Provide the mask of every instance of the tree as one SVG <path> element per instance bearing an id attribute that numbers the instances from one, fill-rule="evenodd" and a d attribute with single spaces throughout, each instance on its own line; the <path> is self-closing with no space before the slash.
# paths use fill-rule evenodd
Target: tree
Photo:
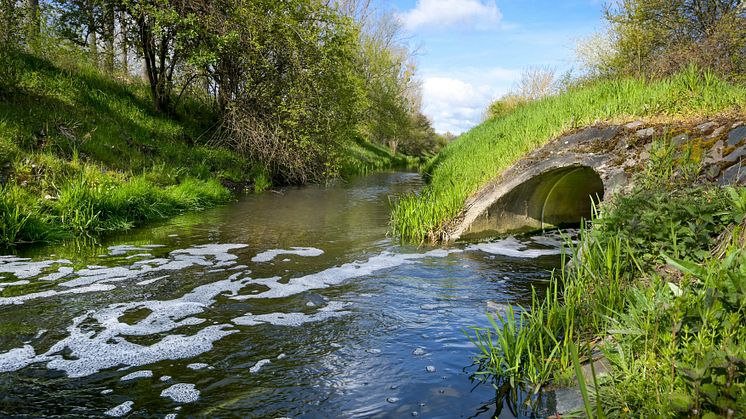
<path id="1" fill-rule="evenodd" d="M 39 0 L 27 0 L 28 18 L 29 21 L 28 26 L 28 35 L 29 44 L 33 50 L 38 50 L 41 25 L 40 13 Z"/>
<path id="2" fill-rule="evenodd" d="M 190 13 L 188 1 L 150 0 L 125 0 L 123 5 L 135 25 L 137 43 L 143 58 L 145 67 L 145 74 L 149 84 L 154 107 L 158 112 L 172 112 L 171 103 L 174 77 L 177 66 L 185 60 L 185 52 L 180 43 L 180 39 L 191 25 L 196 24 L 197 20 L 194 13 Z"/>
<path id="3" fill-rule="evenodd" d="M 363 101 L 362 79 L 356 69 L 357 40 L 358 32 L 351 20 L 340 15 L 333 9 L 314 0 L 236 2 L 225 0 L 212 10 L 217 16 L 208 20 L 211 26 L 196 38 L 203 47 L 190 62 L 203 69 L 214 85 L 219 107 L 222 111 L 222 127 L 216 140 L 243 152 L 264 166 L 275 179 L 289 183 L 299 183 L 322 180 L 336 174 L 338 158 L 355 136 Z"/>
<path id="4" fill-rule="evenodd" d="M 689 64 L 712 70 L 722 75 L 741 76 L 746 72 L 746 7 L 743 0 L 618 0 L 606 7 L 605 16 L 610 25 L 615 53 L 613 60 L 609 64 L 610 72 L 622 74 L 664 76 L 678 71 Z"/>

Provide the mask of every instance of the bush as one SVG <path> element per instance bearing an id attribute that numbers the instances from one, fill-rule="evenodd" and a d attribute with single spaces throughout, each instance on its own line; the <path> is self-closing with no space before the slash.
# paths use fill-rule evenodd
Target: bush
<path id="1" fill-rule="evenodd" d="M 742 80 L 746 72 L 746 15 L 741 1 L 725 0 L 691 0 L 669 1 L 647 0 L 619 0 L 607 6 L 605 15 L 611 30 L 614 53 L 612 61 L 602 60 L 599 71 L 607 74 L 663 77 L 673 74 L 692 64 L 727 78 Z"/>

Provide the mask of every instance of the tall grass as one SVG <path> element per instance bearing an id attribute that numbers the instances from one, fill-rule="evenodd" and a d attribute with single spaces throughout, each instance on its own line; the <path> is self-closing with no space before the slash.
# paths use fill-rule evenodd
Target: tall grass
<path id="1" fill-rule="evenodd" d="M 123 229 L 186 211 L 205 208 L 230 199 L 230 193 L 221 183 L 249 183 L 261 173 L 246 159 L 228 150 L 204 146 L 204 136 L 215 116 L 209 105 L 193 97 L 182 101 L 177 115 L 165 115 L 152 112 L 147 85 L 137 80 L 119 80 L 101 73 L 72 52 L 72 57 L 56 57 L 55 62 L 22 53 L 14 62 L 17 84 L 12 90 L 0 93 L 0 193 L 0 246 L 56 240 L 73 235 L 87 235 Z"/>
<path id="2" fill-rule="evenodd" d="M 445 224 L 459 214 L 467 197 L 527 153 L 539 147 L 566 130 L 606 120 L 621 120 L 659 115 L 684 116 L 710 114 L 736 107 L 743 107 L 746 102 L 746 87 L 731 85 L 718 79 L 710 73 L 701 73 L 694 68 L 668 79 L 655 81 L 631 79 L 596 81 L 589 85 L 573 88 L 563 94 L 527 103 L 504 115 L 487 121 L 464 134 L 448 145 L 426 169 L 431 182 L 423 191 L 400 200 L 392 213 L 392 224 L 395 231 L 403 239 L 417 242 L 427 239 L 438 239 Z"/>
<path id="3" fill-rule="evenodd" d="M 639 186 L 629 194 L 602 205 L 591 227 L 583 229 L 577 247 L 568 242 L 573 261 L 552 277 L 546 299 L 533 299 L 531 307 L 499 316 L 490 328 L 474 328 L 472 340 L 478 347 L 478 375 L 499 385 L 527 385 L 535 391 L 548 382 L 564 383 L 576 380 L 583 391 L 587 415 L 658 417 L 688 416 L 707 417 L 743 417 L 746 412 L 746 330 L 741 326 L 746 319 L 746 188 L 720 188 L 714 185 L 692 185 L 694 173 L 683 171 L 665 181 L 656 181 L 660 174 L 681 166 L 681 153 L 671 152 L 669 147 L 656 147 L 669 157 L 661 158 L 638 175 Z M 593 366 L 593 349 L 601 350 L 612 366 L 609 374 L 599 378 L 592 369 L 592 391 L 579 366 L 587 361 Z M 595 413 L 591 413 L 591 398 L 595 405 Z"/>

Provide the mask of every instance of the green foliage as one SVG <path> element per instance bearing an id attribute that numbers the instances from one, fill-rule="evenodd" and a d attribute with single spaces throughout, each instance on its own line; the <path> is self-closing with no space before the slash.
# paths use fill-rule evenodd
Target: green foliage
<path id="1" fill-rule="evenodd" d="M 0 102 L 0 184 L 4 184 L 2 197 L 0 246 L 55 240 L 73 235 L 89 235 L 127 228 L 190 210 L 202 209 L 229 200 L 231 195 L 216 179 L 227 179 L 239 183 L 251 181 L 252 166 L 247 160 L 228 150 L 193 143 L 189 138 L 197 138 L 203 130 L 202 120 L 192 118 L 181 121 L 153 113 L 149 104 L 147 86 L 137 83 L 125 84 L 114 80 L 87 66 L 60 67 L 31 55 L 20 54 L 15 70 L 20 75 L 17 91 Z M 210 114 L 210 108 L 184 102 L 200 114 Z"/>
<path id="2" fill-rule="evenodd" d="M 507 115 L 514 111 L 519 107 L 527 103 L 529 101 L 514 94 L 508 94 L 499 99 L 492 102 L 488 107 L 485 113 L 485 118 L 490 119 L 502 117 Z"/>
<path id="3" fill-rule="evenodd" d="M 611 29 L 613 52 L 609 60 L 604 60 L 602 68 L 596 69 L 600 74 L 645 76 L 664 76 L 672 74 L 691 64 L 714 71 L 719 75 L 741 80 L 746 72 L 746 59 L 743 52 L 746 47 L 746 17 L 741 0 L 684 0 L 670 1 L 648 0 L 618 0 L 607 5 L 605 15 Z"/>
<path id="4" fill-rule="evenodd" d="M 247 4 L 229 4 L 224 19 L 213 22 L 218 28 L 208 28 L 205 46 L 218 45 L 211 76 L 220 87 L 219 105 L 224 111 L 222 130 L 218 140 L 261 164 L 272 178 L 284 183 L 299 183 L 324 180 L 337 174 L 339 159 L 355 137 L 363 99 L 362 79 L 355 69 L 358 33 L 352 22 L 336 13 L 333 9 L 314 1 L 299 0 L 291 2 L 260 1 Z"/>
<path id="5" fill-rule="evenodd" d="M 637 79 L 599 80 L 587 86 L 575 87 L 562 94 L 531 102 L 500 118 L 491 119 L 463 134 L 444 149 L 429 168 L 430 184 L 419 194 L 406 197 L 398 202 L 392 216 L 394 230 L 403 239 L 417 242 L 426 239 L 438 239 L 445 224 L 459 214 L 467 197 L 527 153 L 537 148 L 568 129 L 591 124 L 598 120 L 637 118 L 656 115 L 683 116 L 712 113 L 741 106 L 746 102 L 746 88 L 724 82 L 711 75 L 704 76 L 693 68 L 669 79 L 654 81 L 645 81 Z"/>
<path id="6" fill-rule="evenodd" d="M 573 262 L 552 278 L 546 298 L 533 298 L 531 310 L 522 310 L 517 318 L 510 310 L 488 329 L 475 329 L 475 341 L 481 350 L 476 358 L 482 378 L 513 385 L 529 385 L 535 389 L 550 381 L 563 382 L 575 376 L 584 390 L 585 408 L 589 416 L 653 416 L 742 417 L 746 411 L 746 331 L 741 327 L 746 315 L 746 251 L 744 247 L 746 198 L 746 188 L 704 186 L 680 190 L 685 171 L 673 176 L 670 182 L 653 181 L 671 169 L 664 164 L 649 168 L 637 176 L 639 187 L 630 194 L 603 205 L 591 228 L 583 230 L 577 247 L 570 246 Z M 579 364 L 592 360 L 592 352 L 600 349 L 610 363 L 612 369 L 602 377 L 593 372 L 593 392 L 587 385 Z M 591 414 L 593 400 L 597 411 Z"/>

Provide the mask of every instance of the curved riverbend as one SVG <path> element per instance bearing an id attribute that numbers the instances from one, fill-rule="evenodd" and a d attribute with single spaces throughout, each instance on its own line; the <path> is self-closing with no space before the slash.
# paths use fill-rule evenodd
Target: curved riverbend
<path id="1" fill-rule="evenodd" d="M 509 304 L 528 304 L 532 285 L 540 289 L 560 262 L 559 241 L 547 236 L 434 248 L 400 246 L 386 236 L 391 199 L 422 186 L 418 175 L 410 173 L 380 173 L 328 187 L 312 186 L 244 197 L 233 205 L 179 217 L 170 222 L 111 238 L 98 247 L 71 243 L 0 257 L 0 414 L 5 415 L 68 415 L 88 417 L 107 415 L 289 417 L 389 417 L 396 416 L 453 417 L 487 416 L 496 414 L 495 390 L 489 385 L 474 385 L 470 363 L 476 350 L 463 333 L 470 326 L 487 326 L 485 312 Z M 502 409 L 500 417 L 512 417 L 510 409 Z"/>

